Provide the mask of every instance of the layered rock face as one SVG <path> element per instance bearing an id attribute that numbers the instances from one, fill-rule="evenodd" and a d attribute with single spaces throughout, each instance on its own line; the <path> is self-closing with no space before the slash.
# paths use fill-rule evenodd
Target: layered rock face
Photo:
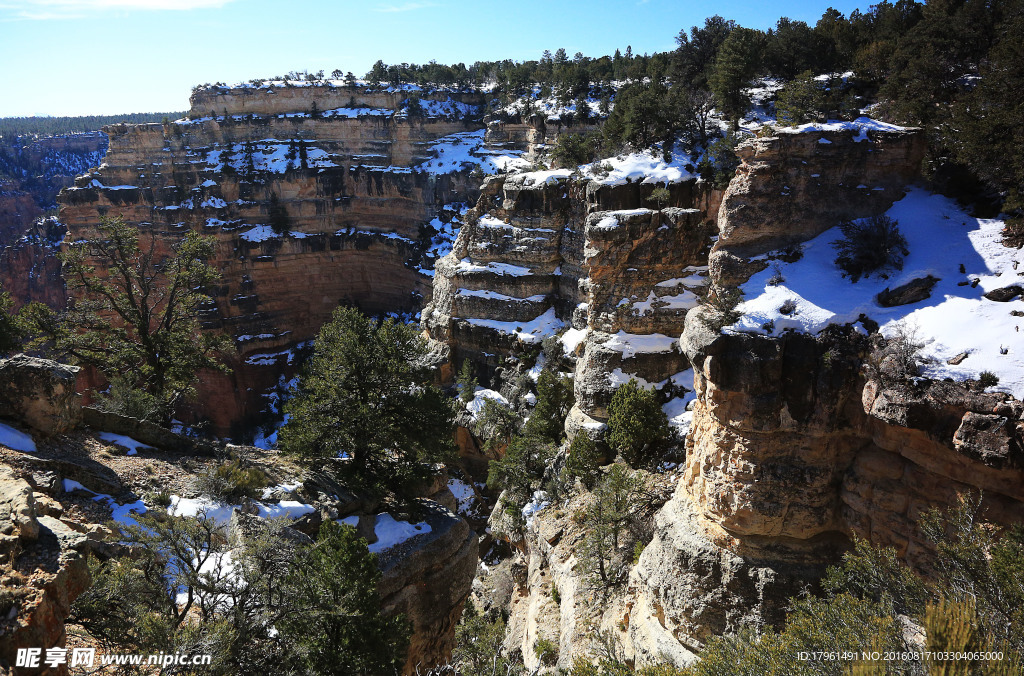
<path id="1" fill-rule="evenodd" d="M 66 307 L 67 295 L 60 262 L 57 256 L 61 242 L 66 232 L 64 227 L 53 217 L 36 220 L 15 242 L 0 250 L 0 285 L 11 295 L 16 307 L 33 302 L 39 302 L 58 310 Z"/>
<path id="2" fill-rule="evenodd" d="M 717 285 L 734 285 L 746 280 L 756 268 L 745 260 L 758 254 L 808 240 L 844 220 L 860 218 L 883 212 L 904 194 L 904 186 L 917 177 L 926 146 L 924 134 L 919 130 L 871 130 L 853 134 L 848 129 L 800 133 L 784 133 L 744 141 L 737 149 L 741 163 L 724 196 L 718 219 L 721 235 L 710 257 L 711 272 Z"/>
<path id="3" fill-rule="evenodd" d="M 861 370 L 874 346 L 860 325 L 833 326 L 814 335 L 790 331 L 769 335 L 719 331 L 707 306 L 687 311 L 679 343 L 680 363 L 692 365 L 695 400 L 686 456 L 673 496 L 653 517 L 653 536 L 622 588 L 598 605 L 587 597 L 575 554 L 579 542 L 566 516 L 575 506 L 539 512 L 527 534 L 528 599 L 513 602 L 512 643 L 528 653 L 539 636 L 558 642 L 560 666 L 569 664 L 588 628 L 610 631 L 622 657 L 639 666 L 667 660 L 680 664 L 694 660 L 708 639 L 752 625 L 780 625 L 792 596 L 815 584 L 830 563 L 834 563 L 856 535 L 878 546 L 891 546 L 916 569 L 927 572 L 935 554 L 916 526 L 923 512 L 956 504 L 957 494 L 983 493 L 981 517 L 1003 525 L 1024 521 L 1024 405 L 1005 394 L 985 393 L 961 383 L 926 381 L 885 382 Z M 744 161 L 724 196 L 719 215 L 721 234 L 710 254 L 710 281 L 718 290 L 740 283 L 767 264 L 762 254 L 812 238 L 842 220 L 885 212 L 917 171 L 922 145 L 919 131 L 879 133 L 859 142 L 850 132 L 816 132 L 753 140 L 738 150 Z M 670 327 L 659 322 L 622 324 L 612 312 L 594 313 L 601 297 L 589 288 L 588 326 L 592 335 L 620 328 L 638 333 Z M 586 343 L 577 370 L 577 396 L 587 406 L 587 362 L 596 346 Z M 551 603 L 549 585 L 560 590 L 561 603 Z M 609 283 L 629 276 L 616 269 Z M 827 176 L 831 187 L 818 184 Z"/>
<path id="4" fill-rule="evenodd" d="M 571 177 L 568 171 L 555 170 L 492 178 L 484 185 L 479 203 L 468 214 L 451 253 L 438 263 L 432 302 L 424 309 L 423 322 L 430 336 L 443 345 L 452 365 L 469 359 L 487 374 L 506 366 L 509 355 L 522 355 L 545 336 L 565 330 L 562 340 L 565 350 L 577 356 L 575 387 L 577 402 L 569 424 L 572 433 L 581 426 L 600 427 L 612 391 L 631 377 L 664 387 L 677 385 L 671 377 L 689 368 L 674 344 L 687 310 L 696 305 L 696 293 L 704 284 L 705 259 L 715 230 L 708 210 L 717 197 L 706 185 L 691 178 L 669 182 L 664 205 L 653 204 L 650 197 L 657 184 Z"/>
<path id="5" fill-rule="evenodd" d="M 273 385 L 291 360 L 286 350 L 313 337 L 339 303 L 355 305 L 369 313 L 416 311 L 429 291 L 429 278 L 417 269 L 434 230 L 426 227 L 445 204 L 475 198 L 476 180 L 457 160 L 436 159 L 435 140 L 448 136 L 449 147 L 477 148 L 483 140 L 478 111 L 481 94 L 423 94 L 420 114 L 407 115 L 409 92 L 323 86 L 208 88 L 194 92 L 190 119 L 167 124 L 115 125 L 107 129 L 111 145 L 103 165 L 60 195 L 60 220 L 68 226 L 68 242 L 88 236 L 103 216 L 120 216 L 168 246 L 188 228 L 216 238 L 215 264 L 223 279 L 203 317 L 205 328 L 222 330 L 234 339 L 238 353 L 230 376 L 207 375 L 199 390 L 204 412 L 220 432 L 263 408 L 257 395 Z"/>

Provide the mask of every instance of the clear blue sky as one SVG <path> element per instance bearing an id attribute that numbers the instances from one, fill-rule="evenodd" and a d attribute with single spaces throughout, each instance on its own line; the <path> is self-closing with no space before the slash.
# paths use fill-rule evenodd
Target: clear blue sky
<path id="1" fill-rule="evenodd" d="M 105 114 L 185 110 L 193 84 L 220 81 L 231 83 L 298 70 L 350 70 L 361 77 L 378 58 L 388 63 L 412 62 L 471 63 L 477 60 L 538 58 L 543 50 L 564 47 L 570 55 L 578 51 L 596 57 L 630 45 L 637 54 L 673 49 L 676 33 L 717 13 L 752 28 L 769 28 L 781 15 L 813 23 L 829 5 L 847 14 L 857 7 L 865 9 L 869 3 L 844 0 L 794 0 L 785 4 L 751 0 L 721 0 L 705 3 L 663 0 L 562 0 L 502 2 L 483 0 L 0 0 L 0 61 L 4 70 L 0 116 Z"/>

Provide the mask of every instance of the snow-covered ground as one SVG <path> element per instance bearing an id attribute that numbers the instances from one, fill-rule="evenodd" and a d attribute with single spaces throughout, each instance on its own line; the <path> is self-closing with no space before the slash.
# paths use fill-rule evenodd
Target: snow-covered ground
<path id="1" fill-rule="evenodd" d="M 513 322 L 472 318 L 464 319 L 468 323 L 493 329 L 503 333 L 515 335 L 522 343 L 539 343 L 545 337 L 563 328 L 564 324 L 556 315 L 554 308 L 550 308 L 542 314 L 531 321 L 521 322 Z"/>
<path id="2" fill-rule="evenodd" d="M 493 390 L 477 387 L 475 391 L 474 398 L 468 402 L 466 408 L 475 421 L 484 408 L 484 402 L 489 399 L 505 406 L 509 406 L 508 400 L 498 392 Z"/>
<path id="3" fill-rule="evenodd" d="M 127 436 L 108 432 L 102 432 L 97 435 L 102 440 L 122 447 L 127 449 L 127 455 L 137 455 L 139 449 L 147 449 L 152 450 L 152 447 Z"/>
<path id="4" fill-rule="evenodd" d="M 498 150 L 491 150 L 484 148 L 485 129 L 468 132 L 458 132 L 435 140 L 430 147 L 434 156 L 427 160 L 413 166 L 413 170 L 426 172 L 432 174 L 445 174 L 478 167 L 483 173 L 488 175 L 506 171 L 512 171 L 528 167 L 531 163 L 521 157 L 522 151 Z"/>
<path id="5" fill-rule="evenodd" d="M 383 513 L 376 516 L 374 531 L 378 541 L 369 545 L 369 552 L 378 553 L 391 548 L 413 537 L 431 532 L 431 527 L 427 522 L 413 523 L 394 519 L 390 514 Z"/>
<path id="6" fill-rule="evenodd" d="M 37 448 L 32 438 L 28 435 L 14 428 L 0 422 L 0 444 L 19 451 L 35 453 Z"/>
<path id="7" fill-rule="evenodd" d="M 582 173 L 598 183 L 608 185 L 620 185 L 629 182 L 638 182 L 648 184 L 667 184 L 687 180 L 695 176 L 685 167 L 690 161 L 684 154 L 673 154 L 672 162 L 666 162 L 660 152 L 651 150 L 620 155 L 596 161 L 580 167 Z"/>
<path id="8" fill-rule="evenodd" d="M 1024 320 L 1010 312 L 1024 310 L 1022 301 L 996 302 L 983 297 L 984 292 L 1024 282 L 1024 250 L 1005 247 L 1001 243 L 1002 220 L 972 218 L 950 199 L 914 187 L 886 213 L 897 220 L 910 252 L 901 271 L 888 271 L 887 278 L 875 273 L 854 283 L 837 269 L 832 243 L 842 237 L 837 227 L 802 245 L 803 257 L 794 263 L 778 262 L 751 278 L 742 288 L 746 299 L 737 307 L 745 316 L 726 330 L 765 333 L 764 325 L 773 321 L 775 334 L 786 329 L 815 333 L 829 325 L 855 322 L 862 313 L 880 324 L 883 335 L 890 336 L 901 330 L 915 333 L 918 342 L 924 343 L 920 356 L 926 360 L 922 375 L 962 381 L 976 378 L 983 370 L 993 372 L 1001 381 L 992 390 L 1008 392 L 1024 399 L 1024 338 L 1019 330 Z M 912 304 L 888 308 L 879 305 L 875 295 L 887 288 L 894 288 L 929 275 L 939 279 L 928 299 Z M 959 365 L 948 365 L 947 360 L 963 353 L 969 354 Z M 779 272 L 785 281 L 773 287 L 768 281 Z M 796 309 L 784 315 L 780 310 L 787 301 Z"/>
<path id="9" fill-rule="evenodd" d="M 67 492 L 80 491 L 92 494 L 94 501 L 104 503 L 112 512 L 112 520 L 124 526 L 138 525 L 132 515 L 145 513 L 149 510 L 141 499 L 132 503 L 118 504 L 111 495 L 97 493 L 87 488 L 77 481 L 63 478 L 63 490 Z"/>

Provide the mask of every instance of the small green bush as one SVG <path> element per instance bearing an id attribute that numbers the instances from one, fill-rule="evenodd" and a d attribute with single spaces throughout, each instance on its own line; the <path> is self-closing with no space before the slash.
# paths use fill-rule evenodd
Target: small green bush
<path id="1" fill-rule="evenodd" d="M 579 431 L 569 446 L 564 470 L 567 478 L 571 483 L 576 477 L 580 479 L 587 488 L 591 488 L 599 475 L 599 471 L 601 456 L 594 441 L 584 431 Z"/>
<path id="2" fill-rule="evenodd" d="M 268 485 L 268 477 L 261 469 L 253 467 L 246 467 L 240 459 L 234 458 L 200 474 L 197 480 L 200 491 L 204 494 L 217 500 L 232 503 L 237 502 L 244 498 L 255 499 L 261 494 L 262 489 Z"/>
<path id="3" fill-rule="evenodd" d="M 1001 381 L 992 371 L 982 371 L 978 377 L 978 383 L 982 388 L 986 388 L 996 386 Z"/>
<path id="4" fill-rule="evenodd" d="M 558 658 L 558 646 L 551 640 L 544 638 L 539 638 L 534 645 L 534 651 L 536 655 L 544 666 L 551 666 L 555 664 Z"/>
<path id="5" fill-rule="evenodd" d="M 871 273 L 888 269 L 902 270 L 904 259 L 910 252 L 905 238 L 899 230 L 897 221 L 884 215 L 879 215 L 860 221 L 847 221 L 839 225 L 843 238 L 832 244 L 838 255 L 834 261 L 854 283 Z"/>

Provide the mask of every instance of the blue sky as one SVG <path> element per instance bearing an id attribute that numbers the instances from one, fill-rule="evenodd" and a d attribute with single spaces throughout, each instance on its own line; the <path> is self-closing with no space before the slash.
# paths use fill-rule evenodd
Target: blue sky
<path id="1" fill-rule="evenodd" d="M 513 2 L 443 0 L 0 0 L 0 60 L 5 70 L 0 116 L 105 114 L 186 110 L 192 85 L 220 80 L 229 83 L 296 70 L 350 70 L 361 77 L 378 58 L 388 63 L 437 61 L 443 63 L 510 58 L 517 60 L 537 58 L 543 50 L 564 47 L 570 55 L 578 51 L 597 57 L 631 45 L 636 54 L 673 49 L 675 34 L 717 13 L 752 28 L 768 28 L 782 15 L 813 23 L 829 5 L 847 14 L 868 2 L 799 0 L 783 3 L 743 0 L 721 0 L 705 3 L 663 0 L 520 0 Z"/>

